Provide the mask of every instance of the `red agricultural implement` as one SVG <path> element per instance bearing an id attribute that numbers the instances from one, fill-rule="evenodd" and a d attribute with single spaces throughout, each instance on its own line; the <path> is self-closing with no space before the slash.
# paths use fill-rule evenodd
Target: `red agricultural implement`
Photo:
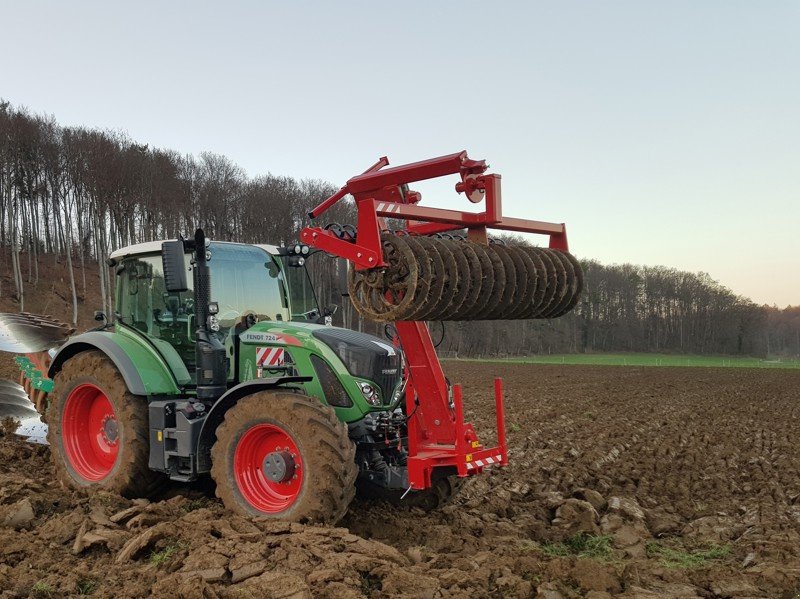
<path id="1" fill-rule="evenodd" d="M 460 320 L 558 317 L 575 306 L 583 284 L 580 266 L 569 253 L 565 224 L 505 217 L 502 212 L 501 175 L 488 173 L 485 160 L 472 160 L 463 152 L 391 168 L 385 156 L 361 175 L 353 177 L 339 191 L 308 213 L 315 220 L 349 194 L 354 199 L 358 215 L 356 229 L 334 225 L 304 228 L 301 241 L 351 262 L 349 284 L 351 299 L 361 314 L 378 321 L 394 321 L 397 343 L 404 351 L 407 382 L 405 397 L 408 422 L 408 477 L 413 490 L 429 489 L 436 469 L 445 468 L 463 477 L 482 472 L 485 467 L 508 463 L 505 429 L 502 380 L 494 379 L 498 445 L 486 448 L 480 441 L 471 423 L 464 423 L 461 386 L 447 382 L 425 320 Z M 483 203 L 483 212 L 472 212 L 421 206 L 421 194 L 408 188 L 411 183 L 452 175 L 461 177 L 454 189 L 474 204 Z M 509 246 L 489 238 L 489 229 L 549 235 L 549 248 Z M 390 230 L 388 218 L 404 222 L 400 229 Z"/>

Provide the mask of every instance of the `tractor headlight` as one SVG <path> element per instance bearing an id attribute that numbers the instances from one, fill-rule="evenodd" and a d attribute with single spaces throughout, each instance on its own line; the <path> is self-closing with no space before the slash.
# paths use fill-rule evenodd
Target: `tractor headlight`
<path id="1" fill-rule="evenodd" d="M 392 400 L 391 405 L 394 406 L 398 405 L 403 398 L 403 397 L 408 379 L 403 377 L 398 383 L 396 387 L 392 396 Z"/>
<path id="2" fill-rule="evenodd" d="M 220 329 L 220 325 L 218 320 L 216 316 L 212 315 L 211 314 L 208 318 L 208 328 L 212 331 L 217 333 Z"/>
<path id="3" fill-rule="evenodd" d="M 358 385 L 364 397 L 369 404 L 373 406 L 381 406 L 381 400 L 379 391 L 370 383 L 358 381 Z"/>

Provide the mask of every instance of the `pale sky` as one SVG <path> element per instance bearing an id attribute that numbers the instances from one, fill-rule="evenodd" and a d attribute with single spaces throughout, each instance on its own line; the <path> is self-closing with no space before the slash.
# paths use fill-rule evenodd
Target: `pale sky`
<path id="1" fill-rule="evenodd" d="M 508 216 L 566 222 L 573 253 L 608 263 L 632 262 L 706 272 L 736 292 L 767 304 L 800 305 L 800 1 L 560 2 L 132 2 L 54 2 L 0 1 L 0 97 L 35 111 L 53 113 L 61 124 L 123 129 L 136 141 L 188 153 L 211 151 L 227 155 L 254 176 L 265 172 L 323 179 L 339 185 L 386 154 L 394 165 L 467 149 L 472 158 L 485 158 L 503 178 L 504 211 Z M 467 208 L 467 201 L 453 193 L 448 185 L 419 185 L 424 204 Z"/>

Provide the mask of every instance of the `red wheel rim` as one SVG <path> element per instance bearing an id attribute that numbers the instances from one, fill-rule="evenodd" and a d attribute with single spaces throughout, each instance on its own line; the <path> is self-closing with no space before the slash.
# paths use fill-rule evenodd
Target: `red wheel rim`
<path id="1" fill-rule="evenodd" d="M 71 467 L 79 476 L 87 481 L 96 482 L 107 477 L 115 465 L 119 451 L 119 430 L 114 409 L 103 391 L 95 385 L 86 383 L 75 387 L 70 393 L 65 403 L 62 424 L 62 436 L 65 453 Z"/>
<path id="2" fill-rule="evenodd" d="M 239 492 L 252 507 L 263 513 L 272 514 L 281 512 L 289 508 L 296 500 L 302 487 L 304 467 L 300 453 L 295 442 L 289 434 L 278 426 L 264 423 L 252 427 L 243 434 L 236 446 L 233 467 L 234 475 Z M 295 464 L 290 478 L 284 482 L 278 482 L 268 479 L 264 472 L 264 461 L 270 455 L 277 453 L 288 453 Z"/>

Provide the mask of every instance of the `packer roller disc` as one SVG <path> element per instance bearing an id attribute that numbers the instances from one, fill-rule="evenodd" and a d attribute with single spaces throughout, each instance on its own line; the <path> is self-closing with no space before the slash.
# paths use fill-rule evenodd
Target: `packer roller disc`
<path id="1" fill-rule="evenodd" d="M 453 312 L 448 314 L 447 319 L 452 320 L 469 320 L 474 319 L 474 307 L 481 293 L 483 276 L 481 264 L 477 254 L 471 245 L 463 241 L 453 242 L 458 246 L 453 250 L 462 252 L 467 261 L 466 279 L 469 285 L 464 289 L 463 300 Z"/>
<path id="2" fill-rule="evenodd" d="M 523 270 L 525 277 L 525 284 L 524 291 L 518 284 L 518 295 L 515 299 L 514 306 L 510 312 L 504 317 L 510 319 L 516 319 L 525 318 L 530 309 L 538 284 L 538 275 L 534 263 L 528 254 L 522 246 L 512 246 L 508 249 L 516 255 L 516 265 Z"/>
<path id="3" fill-rule="evenodd" d="M 407 240 L 416 257 L 420 271 L 416 293 L 414 300 L 415 308 L 406 318 L 410 320 L 426 320 L 431 311 L 440 304 L 446 280 L 443 274 L 445 269 L 444 263 L 440 254 L 431 240 L 425 237 L 408 237 Z"/>
<path id="4" fill-rule="evenodd" d="M 447 246 L 456 262 L 458 277 L 458 285 L 454 294 L 449 298 L 443 298 L 443 311 L 439 313 L 438 320 L 457 320 L 461 312 L 462 307 L 472 295 L 473 280 L 470 272 L 473 265 L 473 257 L 476 263 L 478 258 L 473 254 L 471 256 L 465 252 L 461 242 L 450 239 L 442 239 L 441 241 Z"/>
<path id="5" fill-rule="evenodd" d="M 361 314 L 380 322 L 385 322 L 403 319 L 413 308 L 413 302 L 418 280 L 419 270 L 414 254 L 409 245 L 404 239 L 390 234 L 381 235 L 384 260 L 388 266 L 361 271 L 351 268 L 349 275 L 349 292 L 355 307 Z"/>
<path id="6" fill-rule="evenodd" d="M 562 302 L 567 291 L 567 270 L 565 264 L 566 260 L 562 260 L 560 252 L 547 248 L 541 248 L 541 254 L 549 257 L 553 266 L 555 275 L 554 292 L 546 308 L 539 313 L 539 318 L 550 318 L 554 312 Z"/>
<path id="7" fill-rule="evenodd" d="M 436 276 L 444 281 L 442 292 L 438 300 L 430 306 L 426 316 L 426 320 L 437 320 L 445 311 L 449 305 L 452 296 L 458 292 L 459 284 L 458 265 L 451 249 L 442 238 L 425 238 L 432 248 L 434 248 L 441 258 L 442 270 L 438 271 Z"/>
<path id="8" fill-rule="evenodd" d="M 505 246 L 505 250 L 510 259 L 511 263 L 516 275 L 516 287 L 510 303 L 503 312 L 501 312 L 497 318 L 505 320 L 513 317 L 510 316 L 519 309 L 520 303 L 528 293 L 529 275 L 528 262 L 524 261 L 522 257 L 523 253 L 518 251 L 513 246 Z"/>
<path id="9" fill-rule="evenodd" d="M 494 254 L 503 266 L 504 271 L 505 283 L 504 287 L 500 288 L 496 287 L 497 291 L 494 294 L 495 298 L 487 307 L 484 318 L 491 320 L 501 318 L 502 313 L 509 310 L 513 302 L 517 286 L 517 275 L 516 268 L 506 246 L 491 243 L 488 247 L 489 252 Z"/>
<path id="10" fill-rule="evenodd" d="M 452 315 L 456 313 L 464 301 L 469 290 L 470 283 L 468 274 L 469 264 L 464 253 L 459 250 L 458 243 L 449 239 L 440 238 L 436 240 L 439 244 L 440 251 L 448 253 L 452 260 L 455 268 L 447 273 L 452 281 L 447 293 L 443 294 L 439 307 L 430 315 L 429 320 L 452 320 Z"/>
<path id="11" fill-rule="evenodd" d="M 548 312 L 542 316 L 545 318 L 552 318 L 563 310 L 566 305 L 572 300 L 575 276 L 572 264 L 563 252 L 550 249 L 549 254 L 555 263 L 557 259 L 564 273 L 563 280 L 559 279 L 559 289 L 554 300 L 554 304 Z"/>
<path id="12" fill-rule="evenodd" d="M 481 264 L 482 276 L 480 294 L 477 299 L 473 308 L 473 313 L 470 319 L 477 320 L 483 319 L 486 310 L 493 298 L 493 293 L 498 289 L 502 289 L 505 279 L 505 273 L 502 263 L 493 251 L 491 253 L 487 246 L 481 244 L 468 241 L 475 252 Z"/>
<path id="13" fill-rule="evenodd" d="M 542 248 L 534 248 L 544 264 L 544 292 L 540 303 L 535 308 L 531 318 L 542 318 L 542 314 L 546 312 L 550 307 L 556 292 L 557 278 L 556 269 L 551 257 L 542 251 Z"/>
<path id="14" fill-rule="evenodd" d="M 505 265 L 498 253 L 494 251 L 491 245 L 485 247 L 485 251 L 491 262 L 492 266 L 492 271 L 494 275 L 494 283 L 491 296 L 488 303 L 484 308 L 480 317 L 482 319 L 487 319 L 487 316 L 493 308 L 496 302 L 496 298 L 504 293 L 508 283 L 508 276 Z"/>
<path id="15" fill-rule="evenodd" d="M 584 282 L 584 278 L 582 268 L 579 262 L 573 255 L 568 252 L 563 252 L 563 256 L 570 262 L 573 268 L 574 275 L 572 293 L 572 297 L 561 310 L 553 314 L 553 318 L 562 316 L 574 309 L 580 299 L 582 293 Z"/>
<path id="16" fill-rule="evenodd" d="M 403 241 L 408 244 L 414 256 L 418 271 L 417 283 L 413 290 L 413 298 L 408 309 L 403 315 L 403 319 L 413 320 L 417 319 L 416 316 L 424 306 L 430 295 L 433 278 L 433 270 L 431 257 L 417 240 L 409 236 L 402 236 Z"/>
<path id="17" fill-rule="evenodd" d="M 528 246 L 521 247 L 528 255 L 533 263 L 537 276 L 537 283 L 534 295 L 525 312 L 519 317 L 528 319 L 533 318 L 538 311 L 542 303 L 546 290 L 545 282 L 547 278 L 545 268 L 545 264 L 538 251 L 539 248 Z"/>

